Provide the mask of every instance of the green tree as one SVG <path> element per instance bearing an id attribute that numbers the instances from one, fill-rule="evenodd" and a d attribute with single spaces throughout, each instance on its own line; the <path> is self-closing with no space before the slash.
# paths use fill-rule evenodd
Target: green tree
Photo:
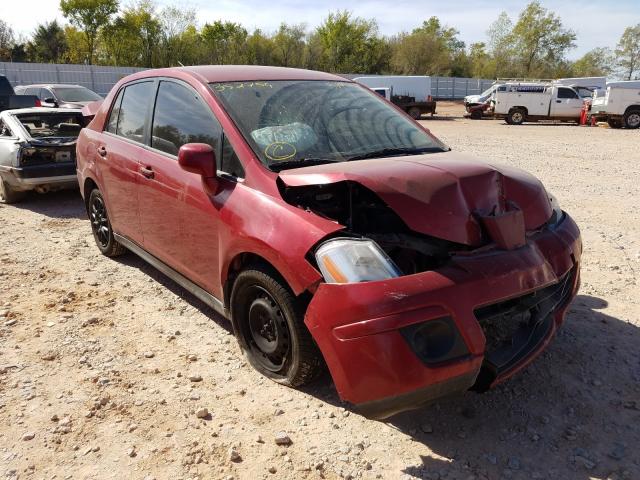
<path id="1" fill-rule="evenodd" d="M 488 53 L 491 58 L 491 63 L 493 66 L 493 74 L 485 78 L 492 78 L 517 76 L 518 72 L 515 71 L 514 50 L 511 35 L 513 28 L 513 24 L 507 13 L 503 11 L 491 25 L 487 31 L 488 43 Z"/>
<path id="2" fill-rule="evenodd" d="M 615 52 L 617 63 L 620 68 L 625 79 L 630 80 L 634 78 L 634 73 L 636 79 L 640 74 L 640 24 L 633 27 L 627 27 L 624 32 L 617 45 Z"/>
<path id="3" fill-rule="evenodd" d="M 300 67 L 302 64 L 305 44 L 306 28 L 304 24 L 296 25 L 289 25 L 282 23 L 276 33 L 272 38 L 275 60 L 279 65 L 287 67 Z"/>
<path id="4" fill-rule="evenodd" d="M 89 64 L 93 63 L 97 37 L 100 29 L 109 23 L 111 16 L 118 11 L 118 0 L 60 0 L 60 9 L 65 17 L 75 26 L 83 32 L 85 36 Z"/>
<path id="5" fill-rule="evenodd" d="M 63 59 L 64 63 L 79 64 L 86 63 L 88 60 L 88 52 L 86 40 L 86 37 L 82 31 L 73 26 L 68 25 L 64 27 L 65 42 L 67 47 Z"/>
<path id="6" fill-rule="evenodd" d="M 391 62 L 394 71 L 401 74 L 436 75 L 449 75 L 453 73 L 463 73 L 457 72 L 456 60 L 466 64 L 466 55 L 464 51 L 465 44 L 458 39 L 458 31 L 453 28 L 443 26 L 437 17 L 431 17 L 410 33 L 401 33 L 392 40 L 393 48 L 393 56 Z"/>
<path id="7" fill-rule="evenodd" d="M 274 55 L 275 50 L 274 41 L 263 33 L 260 29 L 256 29 L 252 34 L 247 37 L 246 44 L 246 61 L 248 64 L 259 65 L 270 65 L 275 64 Z M 304 54 L 304 50 L 299 53 Z"/>
<path id="8" fill-rule="evenodd" d="M 12 61 L 12 49 L 15 44 L 15 39 L 13 30 L 10 25 L 6 22 L 0 18 L 0 61 Z"/>
<path id="9" fill-rule="evenodd" d="M 196 27 L 196 11 L 192 8 L 185 9 L 169 6 L 160 11 L 159 19 L 161 27 L 160 38 L 159 60 L 161 65 L 166 66 L 188 65 L 198 63 L 199 57 L 198 47 L 201 41 L 199 34 Z"/>
<path id="10" fill-rule="evenodd" d="M 50 22 L 38 25 L 34 32 L 31 40 L 27 45 L 27 52 L 29 57 L 32 61 L 50 63 L 59 63 L 63 60 L 67 47 L 65 35 L 63 28 L 54 20 Z"/>
<path id="11" fill-rule="evenodd" d="M 216 21 L 212 24 L 206 23 L 201 30 L 200 35 L 204 43 L 205 49 L 205 60 L 213 64 L 225 64 L 244 63 L 244 48 L 248 33 L 239 23 Z"/>
<path id="12" fill-rule="evenodd" d="M 345 10 L 334 13 L 329 13 L 328 17 L 318 26 L 315 32 L 321 51 L 320 66 L 328 71 L 340 73 L 371 73 L 375 68 L 371 62 L 377 63 L 376 54 L 370 50 L 381 46 L 374 41 L 378 32 L 375 20 L 367 20 L 357 17 L 352 17 L 351 13 Z"/>
<path id="13" fill-rule="evenodd" d="M 528 4 L 520 14 L 518 20 L 511 33 L 507 38 L 510 42 L 515 60 L 524 75 L 553 76 L 555 68 L 561 65 L 568 50 L 575 47 L 576 34 L 572 30 L 564 28 L 560 18 L 555 14 L 546 10 L 537 0 Z"/>
<path id="14" fill-rule="evenodd" d="M 140 0 L 139 2 L 128 7 L 111 23 L 103 27 L 102 34 L 106 50 L 115 65 L 122 65 L 148 67 L 154 67 L 154 57 L 158 58 L 157 53 L 161 36 L 161 24 L 157 17 L 154 6 L 149 0 Z"/>
<path id="15" fill-rule="evenodd" d="M 614 69 L 614 64 L 615 60 L 612 51 L 608 48 L 604 47 L 600 47 L 591 50 L 585 54 L 571 65 L 571 76 L 579 77 L 600 76 L 606 76 L 612 73 Z"/>
<path id="16" fill-rule="evenodd" d="M 496 65 L 495 61 L 487 50 L 487 45 L 483 42 L 472 43 L 469 49 L 468 58 L 469 64 L 470 76 L 476 78 L 496 78 Z"/>

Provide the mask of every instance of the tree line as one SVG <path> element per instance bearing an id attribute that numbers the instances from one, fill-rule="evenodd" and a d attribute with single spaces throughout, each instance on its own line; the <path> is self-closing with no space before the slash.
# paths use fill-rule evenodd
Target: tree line
<path id="1" fill-rule="evenodd" d="M 308 29 L 306 25 L 282 23 L 274 33 L 258 29 L 250 31 L 237 22 L 217 21 L 198 26 L 196 9 L 171 6 L 160 8 L 151 0 L 140 0 L 122 7 L 117 0 L 60 0 L 60 9 L 68 24 L 62 25 L 55 20 L 39 24 L 28 39 L 16 35 L 10 25 L 0 19 L 0 60 L 22 62 L 77 63 L 151 68 L 194 64 L 251 64 L 296 67 L 340 73 L 430 75 L 487 78 L 513 77 L 544 78 L 611 75 L 626 79 L 640 78 L 640 24 L 626 28 L 614 49 L 605 46 L 593 49 L 573 62 L 566 56 L 576 45 L 576 33 L 563 25 L 559 16 L 543 7 L 539 1 L 532 1 L 513 19 L 505 11 L 488 27 L 487 41 L 467 44 L 460 39 L 458 30 L 443 23 L 433 15 L 411 31 L 389 36 L 380 35 L 376 20 L 357 17 L 347 10 L 329 13 L 315 29 Z"/>

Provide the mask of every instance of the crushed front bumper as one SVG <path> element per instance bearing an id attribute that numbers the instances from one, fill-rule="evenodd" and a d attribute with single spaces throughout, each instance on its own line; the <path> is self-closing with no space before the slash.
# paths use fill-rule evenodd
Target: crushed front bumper
<path id="1" fill-rule="evenodd" d="M 511 251 L 493 250 L 454 257 L 446 268 L 382 281 L 351 284 L 320 284 L 310 303 L 304 320 L 323 354 L 340 396 L 368 416 L 383 418 L 447 395 L 473 388 L 483 390 L 503 381 L 524 367 L 544 349 L 563 320 L 565 310 L 577 291 L 579 283 L 579 264 L 582 247 L 578 228 L 570 217 L 566 216 L 558 226 L 529 236 L 526 246 Z M 512 345 L 500 344 L 487 350 L 486 325 L 492 318 L 509 319 L 529 326 L 523 330 L 514 328 Z M 438 351 L 441 344 L 430 345 L 428 341 L 410 342 L 407 333 L 422 325 L 435 326 L 432 330 L 436 338 L 444 337 L 448 351 Z M 554 285 L 563 285 L 560 294 Z"/>

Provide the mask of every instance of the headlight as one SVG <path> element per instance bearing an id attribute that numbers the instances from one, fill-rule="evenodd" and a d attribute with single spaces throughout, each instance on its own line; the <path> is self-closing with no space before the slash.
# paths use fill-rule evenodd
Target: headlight
<path id="1" fill-rule="evenodd" d="M 379 280 L 397 277 L 402 274 L 395 264 L 375 242 L 365 239 L 345 239 L 341 238 L 328 241 L 320 246 L 315 252 L 315 256 L 322 275 L 327 283 L 354 283 Z"/>
<path id="2" fill-rule="evenodd" d="M 552 209 L 552 213 L 547 223 L 548 225 L 552 227 L 558 224 L 562 220 L 564 213 L 560 207 L 559 203 L 554 195 L 548 194 Z"/>

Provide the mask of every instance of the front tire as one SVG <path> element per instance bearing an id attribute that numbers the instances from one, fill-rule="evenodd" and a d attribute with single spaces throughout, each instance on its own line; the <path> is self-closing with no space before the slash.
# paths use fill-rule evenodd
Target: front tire
<path id="1" fill-rule="evenodd" d="M 22 191 L 17 191 L 11 188 L 11 187 L 4 179 L 0 179 L 0 202 L 7 204 L 13 204 L 23 200 L 27 193 Z"/>
<path id="2" fill-rule="evenodd" d="M 304 305 L 299 298 L 296 298 L 279 277 L 267 268 L 256 267 L 240 272 L 234 283 L 231 298 L 231 314 L 234 333 L 249 363 L 259 372 L 278 383 L 293 387 L 300 386 L 314 379 L 320 373 L 323 363 L 321 355 L 303 321 L 304 315 Z"/>
<path id="3" fill-rule="evenodd" d="M 126 253 L 126 248 L 117 241 L 114 236 L 109 219 L 104 199 L 101 193 L 98 189 L 93 189 L 90 194 L 87 205 L 87 209 L 95 242 L 102 254 L 108 257 L 115 257 Z"/>
<path id="4" fill-rule="evenodd" d="M 636 129 L 640 127 L 640 110 L 634 110 L 627 111 L 624 116 L 624 124 L 626 128 L 631 129 Z"/>

